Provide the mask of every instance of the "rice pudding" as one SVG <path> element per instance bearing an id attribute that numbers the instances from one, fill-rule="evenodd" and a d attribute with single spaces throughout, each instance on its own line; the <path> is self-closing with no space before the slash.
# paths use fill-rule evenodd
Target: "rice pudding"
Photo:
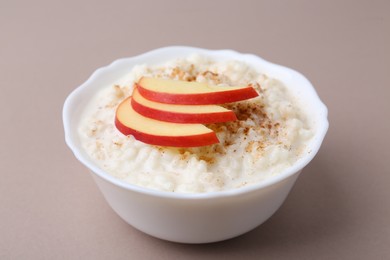
<path id="1" fill-rule="evenodd" d="M 307 146 L 314 134 L 312 124 L 299 101 L 286 86 L 276 79 L 271 78 L 241 61 L 215 61 L 207 57 L 195 54 L 184 58 L 153 66 L 139 65 L 132 68 L 127 75 L 97 93 L 91 100 L 83 115 L 78 131 L 83 147 L 88 154 L 100 167 L 113 176 L 129 183 L 152 189 L 170 192 L 195 193 L 219 191 L 237 188 L 257 183 L 290 167 L 308 151 Z M 238 120 L 224 123 L 207 124 L 206 126 L 215 132 L 220 143 L 203 147 L 179 148 L 148 145 L 137 140 L 132 136 L 125 136 L 116 129 L 114 121 L 117 106 L 132 93 L 134 83 L 144 76 L 207 83 L 211 85 L 222 86 L 252 85 L 259 94 L 257 98 L 221 105 L 234 111 Z"/>

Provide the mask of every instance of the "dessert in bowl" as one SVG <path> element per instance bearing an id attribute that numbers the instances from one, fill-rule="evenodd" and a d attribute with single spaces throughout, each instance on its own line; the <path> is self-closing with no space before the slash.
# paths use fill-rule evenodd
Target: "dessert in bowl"
<path id="1" fill-rule="evenodd" d="M 189 47 L 165 47 L 135 57 L 117 60 L 107 67 L 99 69 L 83 84 L 69 95 L 64 106 L 63 115 L 66 141 L 78 160 L 88 168 L 110 206 L 127 222 L 139 230 L 156 237 L 176 242 L 197 243 L 213 242 L 231 238 L 249 231 L 264 222 L 280 207 L 301 171 L 317 153 L 328 128 L 327 110 L 308 80 L 296 71 L 270 63 L 256 56 L 227 50 L 214 51 Z"/>

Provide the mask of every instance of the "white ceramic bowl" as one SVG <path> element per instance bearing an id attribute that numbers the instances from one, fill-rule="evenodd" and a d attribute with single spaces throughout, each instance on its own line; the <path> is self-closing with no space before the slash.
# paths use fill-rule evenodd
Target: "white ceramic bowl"
<path id="1" fill-rule="evenodd" d="M 189 47 L 174 46 L 154 50 L 135 57 L 118 60 L 106 67 L 96 70 L 88 80 L 69 95 L 65 102 L 63 110 L 63 119 L 66 143 L 73 152 L 77 159 L 88 168 L 108 203 L 116 213 L 132 226 L 146 233 L 159 238 L 171 241 L 187 243 L 204 243 L 224 240 L 237 236 L 253 229 L 268 219 L 281 205 L 287 196 L 302 169 L 311 161 L 319 149 L 328 128 L 327 109 L 319 98 L 310 82 L 302 75 L 291 69 L 270 63 L 256 56 L 248 54 L 242 54 L 229 50 L 208 50 Z M 141 64 L 155 64 L 192 54 L 198 53 L 210 56 L 218 60 L 233 59 L 244 61 L 255 66 L 261 71 L 270 76 L 279 79 L 297 95 L 305 105 L 310 117 L 315 120 L 315 137 L 309 145 L 311 152 L 297 162 L 294 166 L 279 174 L 260 183 L 237 189 L 210 193 L 186 194 L 162 192 L 139 187 L 116 179 L 97 166 L 82 149 L 77 132 L 81 112 L 89 101 L 90 97 L 99 90 L 111 84 L 129 72 L 134 65 Z"/>

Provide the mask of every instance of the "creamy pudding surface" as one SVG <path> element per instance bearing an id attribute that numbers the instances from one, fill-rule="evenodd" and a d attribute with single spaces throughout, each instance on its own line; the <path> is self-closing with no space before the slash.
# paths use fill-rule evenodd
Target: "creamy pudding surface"
<path id="1" fill-rule="evenodd" d="M 208 57 L 194 54 L 185 58 L 173 60 L 167 63 L 153 66 L 139 65 L 132 68 L 127 75 L 97 93 L 91 100 L 83 114 L 78 131 L 84 149 L 97 164 L 109 174 L 128 183 L 160 191 L 187 193 L 197 193 L 219 191 L 238 188 L 260 182 L 289 168 L 310 150 L 306 147 L 314 135 L 314 128 L 312 121 L 305 113 L 304 108 L 290 90 L 279 81 L 270 77 L 241 61 L 216 61 Z M 206 126 L 215 131 L 220 142 L 214 145 L 191 148 L 178 148 L 149 145 L 136 140 L 131 136 L 126 136 L 117 130 L 114 124 L 116 107 L 132 93 L 133 86 L 142 76 L 202 82 L 218 86 L 239 86 L 252 85 L 259 94 L 257 98 L 221 105 L 234 111 L 239 120 L 225 123 L 206 124 Z"/>

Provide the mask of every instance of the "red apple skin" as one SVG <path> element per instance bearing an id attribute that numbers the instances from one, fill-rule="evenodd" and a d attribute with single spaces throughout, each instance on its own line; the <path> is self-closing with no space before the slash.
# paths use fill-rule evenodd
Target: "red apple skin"
<path id="1" fill-rule="evenodd" d="M 121 121 L 115 116 L 115 126 L 122 134 L 127 135 L 132 135 L 135 139 L 147 144 L 160 146 L 179 147 L 195 147 L 206 146 L 214 144 L 219 143 L 219 141 L 214 132 L 204 134 L 188 136 L 161 136 L 153 135 L 141 132 L 133 129 L 121 123 Z"/>
<path id="2" fill-rule="evenodd" d="M 131 107 L 131 97 L 127 98 L 118 106 L 115 117 L 115 121 L 114 123 L 116 127 L 122 134 L 127 135 L 133 135 L 135 139 L 148 144 L 153 145 L 163 146 L 180 147 L 197 147 L 210 145 L 220 143 L 216 135 L 213 131 L 202 133 L 195 133 L 190 135 L 170 136 L 166 136 L 146 133 L 136 129 L 132 128 L 131 123 L 131 118 L 132 113 L 138 113 Z M 134 111 L 130 113 L 125 112 L 121 109 L 125 109 L 125 111 Z M 160 122 L 166 124 L 172 124 L 167 122 Z M 151 120 L 159 122 L 153 119 L 147 119 Z M 120 109 L 122 113 L 118 112 Z M 120 118 L 124 116 L 127 118 Z M 125 122 L 129 122 L 126 124 Z"/>
<path id="3" fill-rule="evenodd" d="M 233 111 L 220 112 L 210 113 L 194 114 L 180 113 L 173 112 L 160 110 L 148 107 L 138 103 L 135 99 L 131 99 L 131 103 L 134 110 L 143 116 L 158 120 L 176 123 L 182 123 L 186 124 L 191 123 L 200 123 L 204 124 L 219 123 L 224 122 L 233 121 L 237 120 L 237 118 Z"/>
<path id="4" fill-rule="evenodd" d="M 190 105 L 206 105 L 221 104 L 235 102 L 250 99 L 258 96 L 258 94 L 254 88 L 250 86 L 245 88 L 232 90 L 228 91 L 223 91 L 206 93 L 186 94 L 177 94 L 160 92 L 152 91 L 143 87 L 137 83 L 137 87 L 139 92 L 143 97 L 152 101 L 163 103 L 171 104 Z"/>

